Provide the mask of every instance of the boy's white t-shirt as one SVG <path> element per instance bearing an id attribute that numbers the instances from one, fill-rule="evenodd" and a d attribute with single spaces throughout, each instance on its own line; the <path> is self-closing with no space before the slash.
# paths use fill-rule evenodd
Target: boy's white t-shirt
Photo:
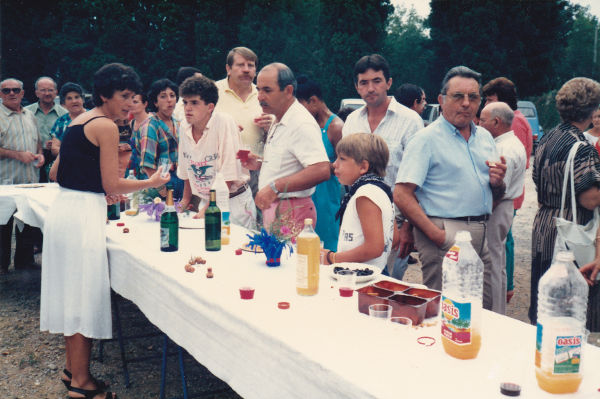
<path id="1" fill-rule="evenodd" d="M 391 249 L 393 237 L 394 209 L 392 203 L 386 193 L 380 188 L 372 184 L 367 184 L 360 187 L 349 201 L 345 211 L 340 230 L 338 242 L 338 252 L 350 250 L 364 243 L 364 236 L 360 222 L 356 206 L 356 202 L 357 198 L 365 196 L 375 203 L 380 208 L 384 235 L 384 251 L 379 257 L 363 262 L 382 269 L 386 266 L 388 255 Z"/>
<path id="2" fill-rule="evenodd" d="M 192 126 L 184 120 L 181 123 L 180 137 L 178 148 L 178 164 L 177 173 L 178 177 L 184 180 L 188 180 L 193 194 L 207 200 L 209 199 L 209 192 L 218 171 L 222 173 L 225 181 L 233 181 L 230 192 L 235 192 L 248 181 L 249 175 L 246 169 L 242 167 L 240 161 L 235 157 L 240 147 L 240 136 L 238 127 L 233 118 L 226 114 L 214 111 L 205 128 L 203 135 L 196 143 L 192 135 Z"/>

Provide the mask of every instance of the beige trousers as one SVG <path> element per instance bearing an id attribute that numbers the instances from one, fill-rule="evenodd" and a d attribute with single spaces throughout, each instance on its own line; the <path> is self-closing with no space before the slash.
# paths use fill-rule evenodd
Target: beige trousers
<path id="1" fill-rule="evenodd" d="M 487 245 L 486 238 L 487 222 L 468 222 L 444 218 L 430 217 L 430 219 L 436 226 L 445 230 L 446 234 L 446 238 L 441 248 L 439 247 L 428 238 L 421 230 L 416 227 L 414 229 L 414 236 L 416 245 L 422 265 L 423 284 L 432 289 L 438 290 L 442 290 L 442 261 L 446 253 L 454 243 L 454 238 L 457 231 L 465 230 L 470 232 L 472 239 L 472 245 L 484 264 L 483 308 L 490 310 L 492 306 L 491 273 L 492 265 Z"/>

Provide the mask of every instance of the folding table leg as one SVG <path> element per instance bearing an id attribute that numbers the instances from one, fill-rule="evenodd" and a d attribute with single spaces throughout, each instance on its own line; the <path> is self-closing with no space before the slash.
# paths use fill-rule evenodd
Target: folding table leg
<path id="1" fill-rule="evenodd" d="M 112 295 L 112 302 L 115 315 L 115 321 L 117 333 L 118 342 L 120 349 L 122 364 L 123 371 L 125 382 L 125 387 L 129 388 L 130 384 L 129 371 L 128 373 L 127 361 L 125 353 L 120 315 L 119 311 L 118 300 L 116 295 Z"/>
<path id="2" fill-rule="evenodd" d="M 163 341 L 163 345 L 162 364 L 160 368 L 160 399 L 165 399 L 165 386 L 167 383 L 167 352 L 169 349 L 169 338 L 165 333 Z"/>
<path id="3" fill-rule="evenodd" d="M 180 372 L 182 383 L 183 395 L 184 399 L 188 399 L 187 385 L 186 382 L 185 371 L 183 355 L 183 350 L 178 344 L 178 356 L 179 360 Z"/>

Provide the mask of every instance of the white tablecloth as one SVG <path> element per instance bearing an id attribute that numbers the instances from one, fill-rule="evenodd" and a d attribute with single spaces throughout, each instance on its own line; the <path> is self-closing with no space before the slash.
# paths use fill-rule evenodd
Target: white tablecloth
<path id="1" fill-rule="evenodd" d="M 232 227 L 232 245 L 226 246 L 219 252 L 210 253 L 203 250 L 203 230 L 180 230 L 180 251 L 173 253 L 159 252 L 159 224 L 149 220 L 145 213 L 134 217 L 121 216 L 130 231 L 127 235 L 113 221 L 108 228 L 108 247 L 112 288 L 134 302 L 150 320 L 210 370 L 245 398 L 396 398 L 401 397 L 500 398 L 499 385 L 501 381 L 514 381 L 522 386 L 522 398 L 546 398 L 557 397 L 539 390 L 535 379 L 534 364 L 535 328 L 521 321 L 483 311 L 482 348 L 475 360 L 457 360 L 445 354 L 440 342 L 440 325 L 407 332 L 394 329 L 387 323 L 373 320 L 357 311 L 357 297 L 340 298 L 325 266 L 322 270 L 319 295 L 303 298 L 295 293 L 295 259 L 282 260 L 282 267 L 269 268 L 264 265 L 264 255 L 247 253 L 237 257 L 233 251 L 245 238 L 241 228 Z M 578 393 L 560 397 L 585 398 L 597 397 L 600 384 L 600 349 L 586 345 L 583 361 L 584 378 Z M 208 262 L 192 274 L 184 272 L 184 266 L 190 255 L 205 257 Z M 256 288 L 254 300 L 240 300 L 238 290 L 242 285 Z M 418 336 L 433 336 L 438 342 L 432 347 L 424 347 L 415 342 Z M 44 206 L 29 209 L 42 221 Z M 290 310 L 277 309 L 278 301 L 290 301 Z M 206 266 L 213 267 L 214 279 L 206 279 Z M 37 203 L 31 197 L 27 203 Z"/>

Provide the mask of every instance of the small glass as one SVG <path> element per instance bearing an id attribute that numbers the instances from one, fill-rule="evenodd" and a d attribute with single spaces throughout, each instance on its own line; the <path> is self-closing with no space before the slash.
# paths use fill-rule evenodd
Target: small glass
<path id="1" fill-rule="evenodd" d="M 161 177 L 165 178 L 169 176 L 170 172 L 171 164 L 169 159 L 167 158 L 161 158 L 159 162 L 159 167 L 162 167 L 161 172 Z"/>
<path id="2" fill-rule="evenodd" d="M 338 285 L 339 292 L 340 296 L 345 297 L 352 297 L 355 288 L 356 282 L 356 272 L 353 270 L 341 270 L 336 273 Z"/>
<path id="3" fill-rule="evenodd" d="M 374 304 L 369 306 L 369 316 L 379 319 L 386 320 L 390 319 L 392 311 L 392 306 L 385 304 Z"/>

